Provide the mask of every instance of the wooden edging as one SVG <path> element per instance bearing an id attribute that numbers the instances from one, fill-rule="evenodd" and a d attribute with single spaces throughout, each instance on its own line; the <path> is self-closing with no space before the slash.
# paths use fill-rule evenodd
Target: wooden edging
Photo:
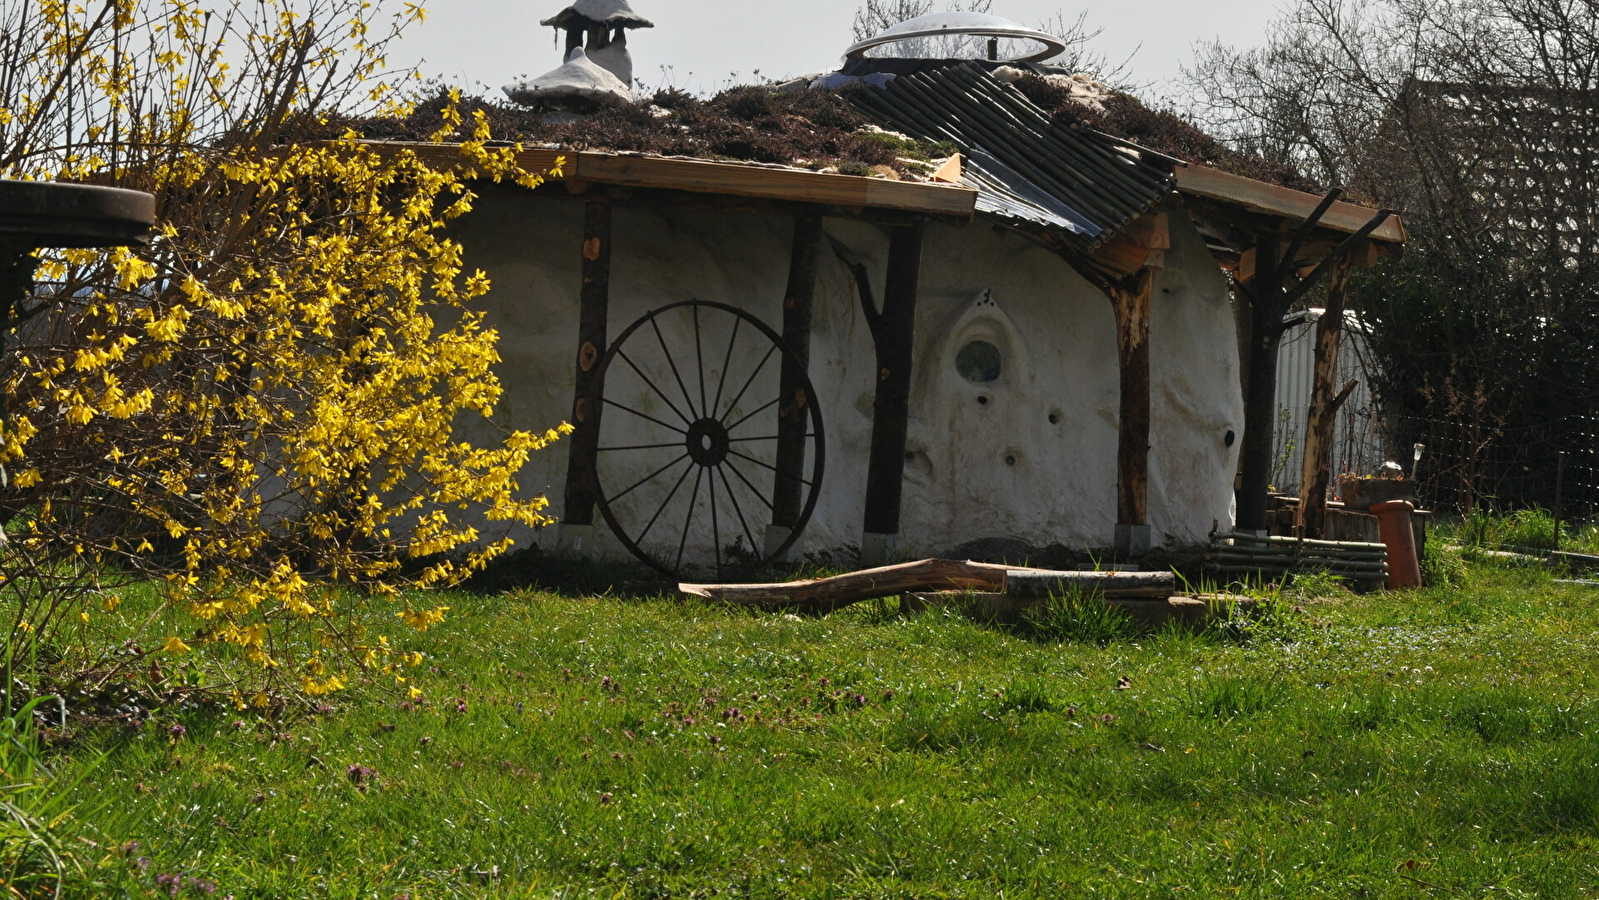
<path id="1" fill-rule="evenodd" d="M 1202 165 L 1191 164 L 1176 170 L 1176 185 L 1179 192 L 1237 205 L 1256 212 L 1303 221 L 1315 211 L 1323 197 L 1235 175 Z M 1376 210 L 1344 202 L 1334 202 L 1317 223 L 1322 227 L 1349 234 L 1357 232 L 1376 215 Z M 1392 216 L 1370 235 L 1374 241 L 1399 244 L 1406 242 L 1407 234 L 1400 216 Z"/>
<path id="2" fill-rule="evenodd" d="M 881 209 L 967 219 L 974 217 L 978 192 L 965 186 L 931 182 L 902 182 L 877 178 L 821 173 L 797 169 L 693 159 L 593 152 L 568 152 L 528 148 L 517 153 L 518 163 L 528 171 L 545 174 L 546 179 L 640 188 L 660 189 L 863 209 Z M 382 152 L 410 151 L 431 164 L 453 164 L 461 162 L 454 145 L 377 141 L 367 143 Z"/>

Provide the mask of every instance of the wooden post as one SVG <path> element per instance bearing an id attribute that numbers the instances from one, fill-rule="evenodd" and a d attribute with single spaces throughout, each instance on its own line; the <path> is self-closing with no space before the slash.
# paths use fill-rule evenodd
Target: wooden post
<path id="1" fill-rule="evenodd" d="M 806 438 L 809 422 L 808 407 L 815 399 L 806 396 L 803 386 L 807 373 L 818 257 L 823 230 L 822 217 L 816 214 L 803 214 L 796 217 L 788 278 L 783 304 L 783 340 L 794 354 L 794 359 L 785 358 L 781 373 L 779 415 L 772 521 L 766 535 L 767 555 L 787 540 L 802 512 Z M 797 542 L 789 553 L 796 553 Z"/>
<path id="2" fill-rule="evenodd" d="M 574 403 L 572 420 L 575 430 L 568 441 L 569 453 L 560 545 L 580 550 L 592 532 L 597 486 L 596 466 L 602 406 L 588 397 L 599 361 L 607 349 L 607 332 L 612 230 L 612 211 L 608 202 L 594 201 L 586 204 L 582 249 L 582 276 Z"/>
<path id="3" fill-rule="evenodd" d="M 873 413 L 873 429 L 867 479 L 861 561 L 864 566 L 890 563 L 897 554 L 908 422 L 915 320 L 925 223 L 892 229 L 882 308 L 872 329 L 876 353 L 877 383 Z"/>
<path id="4" fill-rule="evenodd" d="M 1257 247 L 1256 272 L 1252 293 L 1249 353 L 1243 444 L 1241 451 L 1242 469 L 1237 505 L 1238 530 L 1252 532 L 1267 531 L 1267 497 L 1272 469 L 1274 429 L 1277 411 L 1275 393 L 1278 365 L 1278 351 L 1283 331 L 1282 319 L 1285 297 L 1282 277 L 1278 277 L 1280 238 L 1271 236 L 1262 239 Z"/>
<path id="5" fill-rule="evenodd" d="M 1338 365 L 1350 274 L 1353 262 L 1352 255 L 1340 262 L 1331 274 L 1325 311 L 1317 324 L 1313 382 L 1310 398 L 1302 460 L 1300 501 L 1296 515 L 1296 527 L 1301 538 L 1320 538 L 1324 535 L 1327 497 L 1331 482 L 1332 451 L 1340 402 L 1338 393 Z"/>
<path id="6" fill-rule="evenodd" d="M 1119 367 L 1120 399 L 1117 468 L 1117 521 L 1115 547 L 1119 552 L 1140 553 L 1149 550 L 1150 541 L 1147 505 L 1151 419 L 1150 305 L 1156 270 L 1147 266 L 1137 275 L 1130 290 L 1115 290 L 1111 298 L 1116 316 Z"/>
<path id="7" fill-rule="evenodd" d="M 1558 552 L 1560 548 L 1560 537 L 1561 523 L 1563 516 L 1563 489 L 1567 455 L 1566 451 L 1558 451 L 1557 456 L 1556 481 L 1553 516 L 1554 520 L 1553 549 Z"/>

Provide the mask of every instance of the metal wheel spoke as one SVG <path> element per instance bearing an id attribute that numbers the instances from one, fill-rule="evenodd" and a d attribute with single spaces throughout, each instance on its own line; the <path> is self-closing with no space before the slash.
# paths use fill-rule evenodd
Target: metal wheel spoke
<path id="1" fill-rule="evenodd" d="M 730 449 L 729 454 L 743 459 L 767 469 L 777 474 L 778 477 L 793 481 L 797 480 L 802 485 L 809 486 L 811 482 L 791 475 L 787 475 L 783 473 L 774 466 L 762 461 L 731 450 Z"/>
<path id="2" fill-rule="evenodd" d="M 764 441 L 782 440 L 791 437 L 784 435 L 775 435 L 771 436 L 754 437 L 738 438 L 729 438 L 729 443 L 734 443 Z M 805 439 L 811 439 L 817 437 L 813 434 L 806 434 L 802 436 L 792 436 Z"/>
<path id="3" fill-rule="evenodd" d="M 719 409 L 725 386 L 728 372 L 730 368 L 731 358 L 738 334 L 739 329 L 742 324 L 742 318 L 735 318 L 718 384 L 715 400 L 710 410 Z"/>
<path id="4" fill-rule="evenodd" d="M 748 414 L 733 424 L 725 426 L 729 432 L 734 430 L 748 420 L 781 402 L 781 397 L 779 397 Z"/>
<path id="5" fill-rule="evenodd" d="M 800 360 L 778 332 L 736 305 L 695 300 L 665 305 L 639 317 L 617 337 L 601 360 L 590 400 L 665 430 L 660 432 L 613 417 L 602 420 L 602 430 L 590 446 L 597 505 L 618 540 L 649 566 L 682 580 L 685 565 L 697 572 L 714 564 L 722 579 L 740 566 L 742 543 L 747 540 L 753 559 L 767 560 L 767 550 L 787 549 L 803 531 L 817 505 L 823 474 L 825 436 L 819 406 L 793 411 L 799 420 L 765 419 L 784 410 L 783 397 L 816 395 Z M 761 506 L 775 517 L 780 508 L 793 523 L 784 547 L 765 547 Z M 711 554 L 689 553 L 688 541 L 701 511 L 701 491 L 709 503 Z M 782 386 L 768 393 L 767 371 L 775 357 L 782 363 Z M 624 364 L 633 374 L 611 379 L 613 389 L 607 397 L 605 371 Z M 674 353 L 699 367 L 697 377 L 683 370 Z M 612 497 L 607 485 L 625 479 L 630 483 Z M 688 336 L 683 326 L 693 327 L 693 357 L 688 357 Z M 728 317 L 734 321 L 723 338 L 716 331 Z M 708 372 L 720 349 L 720 372 Z M 644 382 L 642 392 L 631 383 L 632 376 Z M 799 492 L 801 508 L 789 509 Z M 731 543 L 724 549 L 724 523 Z M 676 347 L 665 338 L 671 327 Z M 665 359 L 654 358 L 654 343 Z M 761 404 L 759 395 L 778 398 Z M 797 379 L 788 379 L 791 363 Z M 742 428 L 753 436 L 737 436 Z"/>
<path id="6" fill-rule="evenodd" d="M 745 534 L 750 541 L 752 556 L 761 557 L 761 551 L 748 524 L 725 472 L 719 465 L 716 470 L 721 477 L 727 494 L 734 507 L 736 515 Z"/>
<path id="7" fill-rule="evenodd" d="M 684 446 L 682 441 L 661 444 L 641 445 L 610 447 L 602 447 L 596 448 L 598 452 L 627 451 L 671 448 Z"/>
<path id="8" fill-rule="evenodd" d="M 602 398 L 603 403 L 610 405 L 644 419 L 653 422 L 680 434 L 687 435 L 687 431 L 671 425 L 653 417 L 616 402 L 607 398 Z"/>
<path id="9" fill-rule="evenodd" d="M 701 418 L 699 413 L 695 410 L 691 396 L 688 391 L 672 356 L 667 347 L 656 319 L 652 315 L 650 322 L 659 344 L 665 356 L 687 404 L 695 419 Z"/>
<path id="10" fill-rule="evenodd" d="M 700 398 L 700 408 L 709 413 L 710 409 L 706 402 L 705 374 L 700 321 L 698 313 L 699 307 L 695 305 L 692 310 L 695 333 L 696 362 L 698 367 Z M 714 492 L 714 480 L 712 480 L 712 489 Z"/>
<path id="11" fill-rule="evenodd" d="M 642 371 L 625 352 L 618 350 L 618 355 L 668 406 L 678 416 L 687 424 L 691 424 L 695 419 L 685 416 L 666 395 Z"/>
<path id="12" fill-rule="evenodd" d="M 621 499 L 636 489 L 689 457 L 689 454 L 686 453 L 641 480 L 615 496 L 607 500 L 613 503 Z"/>
<path id="13" fill-rule="evenodd" d="M 719 527 L 715 488 L 716 480 L 713 472 L 708 481 L 710 508 L 713 530 L 713 550 L 718 576 L 722 571 L 722 563 L 720 549 Z"/>
<path id="14" fill-rule="evenodd" d="M 683 556 L 695 506 L 697 502 L 698 491 L 705 471 L 704 467 L 699 467 L 696 476 L 696 483 L 691 496 L 680 541 L 680 545 L 674 566 L 674 570 L 681 570 Z"/>
<path id="15" fill-rule="evenodd" d="M 773 354 L 777 351 L 778 347 L 774 344 L 767 352 L 760 363 L 724 413 L 719 417 L 719 421 L 724 421 L 731 414 L 760 373 Z"/>
<path id="16" fill-rule="evenodd" d="M 641 545 L 654 525 L 659 519 L 683 484 L 690 473 L 695 467 L 691 465 L 684 472 L 661 506 L 657 510 L 638 538 L 636 543 Z"/>
<path id="17" fill-rule="evenodd" d="M 771 501 L 767 500 L 764 493 L 754 486 L 738 468 L 732 464 L 731 459 L 723 460 L 727 466 L 750 490 L 769 510 L 775 512 L 775 508 Z"/>

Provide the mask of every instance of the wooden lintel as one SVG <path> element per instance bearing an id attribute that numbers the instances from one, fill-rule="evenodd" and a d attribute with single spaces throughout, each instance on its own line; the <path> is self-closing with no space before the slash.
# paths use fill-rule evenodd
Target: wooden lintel
<path id="1" fill-rule="evenodd" d="M 962 217 L 930 216 L 896 210 L 811 204 L 657 189 L 633 188 L 625 198 L 612 195 L 614 190 L 591 184 L 589 192 L 578 197 L 583 200 L 599 199 L 625 207 L 679 209 L 792 218 L 797 215 L 817 214 L 823 217 L 859 221 L 888 226 L 906 226 L 919 222 L 931 221 L 960 227 L 969 223 Z M 533 192 L 533 196 L 571 200 L 560 183 L 544 185 Z M 479 187 L 480 192 L 495 190 L 506 192 L 524 193 L 520 187 L 500 185 Z"/>
<path id="2" fill-rule="evenodd" d="M 687 192 L 854 208 L 892 210 L 969 220 L 975 215 L 977 191 L 957 184 L 901 181 L 817 172 L 791 168 L 685 158 L 590 152 L 570 152 L 542 149 L 519 150 L 516 161 L 530 172 L 543 173 L 548 180 L 585 181 L 613 186 L 678 190 Z M 370 142 L 366 145 L 387 153 L 411 152 L 435 165 L 464 165 L 456 146 L 406 142 Z"/>

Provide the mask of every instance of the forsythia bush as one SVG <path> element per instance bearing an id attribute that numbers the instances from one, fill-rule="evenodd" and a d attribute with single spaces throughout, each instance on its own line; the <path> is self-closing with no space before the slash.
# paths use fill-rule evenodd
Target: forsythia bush
<path id="1" fill-rule="evenodd" d="M 442 621 L 446 610 L 400 590 L 449 584 L 506 550 L 509 525 L 545 525 L 545 499 L 521 494 L 515 476 L 529 458 L 561 433 L 509 432 L 487 447 L 460 438 L 464 421 L 491 418 L 503 390 L 494 373 L 497 337 L 473 303 L 490 288 L 483 272 L 468 273 L 445 225 L 472 209 L 474 179 L 540 181 L 516 165 L 514 148 L 490 146 L 485 124 L 449 119 L 425 162 L 414 151 L 365 145 L 340 124 L 353 115 L 397 114 L 397 82 L 384 76 L 384 49 L 421 8 L 355 0 L 242 0 L 211 14 L 189 0 L 110 0 L 85 7 L 47 0 L 0 0 L 0 61 L 17 85 L 0 94 L 0 175 L 91 181 L 151 191 L 158 197 L 159 226 L 149 246 L 106 252 L 41 252 L 35 296 L 19 305 L 1 368 L 0 460 L 10 480 L 0 499 L 10 543 L 0 554 L 1 599 L 14 603 L 10 650 L 93 630 L 85 625 L 117 602 L 109 589 L 119 575 L 158 577 L 167 605 L 158 652 L 182 655 L 208 648 L 235 648 L 261 677 L 235 677 L 240 700 L 282 678 L 314 695 L 338 690 L 355 669 L 403 678 L 406 659 L 364 628 L 376 603 L 418 630 Z"/>

